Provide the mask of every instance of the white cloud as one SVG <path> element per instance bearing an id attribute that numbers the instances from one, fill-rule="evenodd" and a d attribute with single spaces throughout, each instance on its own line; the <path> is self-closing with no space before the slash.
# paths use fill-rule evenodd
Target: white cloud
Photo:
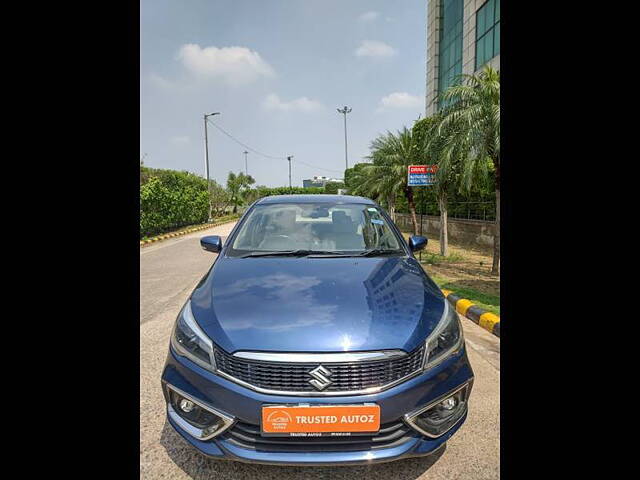
<path id="1" fill-rule="evenodd" d="M 414 96 L 404 92 L 394 92 L 382 98 L 379 105 L 378 110 L 379 111 L 396 108 L 420 108 L 424 107 L 424 99 L 419 96 Z"/>
<path id="2" fill-rule="evenodd" d="M 166 89 L 171 88 L 175 85 L 170 81 L 154 73 L 149 74 L 149 79 L 152 84 L 160 88 Z"/>
<path id="3" fill-rule="evenodd" d="M 315 100 L 312 100 L 306 97 L 302 97 L 289 101 L 290 102 L 282 101 L 277 95 L 272 93 L 266 97 L 263 103 L 263 107 L 269 110 L 291 111 L 312 112 L 321 110 L 325 107 L 321 103 Z"/>
<path id="4" fill-rule="evenodd" d="M 275 75 L 273 68 L 256 52 L 244 47 L 224 47 L 220 48 L 213 46 L 203 48 L 196 44 L 186 44 L 181 47 L 178 54 L 178 58 L 191 73 L 197 76 L 211 78 L 219 78 L 230 84 L 248 84 L 261 77 L 271 77 Z"/>
<path id="5" fill-rule="evenodd" d="M 369 11 L 362 14 L 358 17 L 358 21 L 365 23 L 367 23 L 375 21 L 379 16 L 379 12 L 375 11 Z"/>
<path id="6" fill-rule="evenodd" d="M 187 136 L 175 136 L 170 138 L 170 142 L 175 145 L 182 145 L 189 144 L 191 139 Z"/>
<path id="7" fill-rule="evenodd" d="M 390 57 L 396 54 L 396 50 L 387 44 L 381 41 L 365 40 L 355 51 L 355 55 L 361 57 Z"/>

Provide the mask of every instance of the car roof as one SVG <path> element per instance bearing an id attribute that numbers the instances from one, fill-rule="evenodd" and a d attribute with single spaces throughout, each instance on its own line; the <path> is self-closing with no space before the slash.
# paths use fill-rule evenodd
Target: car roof
<path id="1" fill-rule="evenodd" d="M 258 200 L 257 204 L 263 205 L 266 204 L 291 203 L 328 203 L 351 204 L 362 204 L 377 205 L 374 201 L 365 197 L 358 196 L 344 195 L 318 194 L 305 195 L 303 194 L 292 195 L 283 195 L 269 196 Z"/>

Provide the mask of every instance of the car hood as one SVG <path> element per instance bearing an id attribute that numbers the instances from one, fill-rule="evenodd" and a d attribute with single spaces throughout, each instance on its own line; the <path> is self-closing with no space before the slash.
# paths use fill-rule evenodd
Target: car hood
<path id="1" fill-rule="evenodd" d="M 288 257 L 238 258 L 220 256 L 192 294 L 191 307 L 197 322 L 216 344 L 229 353 L 244 350 L 290 352 L 327 352 L 401 349 L 410 352 L 421 344 L 441 319 L 445 300 L 438 287 L 425 274 L 418 262 L 412 257 L 334 258 L 292 258 Z"/>

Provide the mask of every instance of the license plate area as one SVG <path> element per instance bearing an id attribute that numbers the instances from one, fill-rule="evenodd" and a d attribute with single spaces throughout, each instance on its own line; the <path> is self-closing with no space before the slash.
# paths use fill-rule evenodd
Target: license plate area
<path id="1" fill-rule="evenodd" d="M 370 435 L 379 431 L 380 425 L 380 406 L 372 403 L 367 404 L 347 405 L 310 405 L 306 404 L 266 405 L 262 407 L 261 435 L 266 436 L 311 437 L 334 436 Z"/>

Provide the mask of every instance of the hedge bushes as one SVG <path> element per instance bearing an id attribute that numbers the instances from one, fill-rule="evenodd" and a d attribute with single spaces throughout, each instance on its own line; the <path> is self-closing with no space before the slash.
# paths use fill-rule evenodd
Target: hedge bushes
<path id="1" fill-rule="evenodd" d="M 272 187 L 274 188 L 260 186 L 255 188 L 256 194 L 256 198 L 260 198 L 264 197 L 277 195 L 300 194 L 324 194 L 326 190 L 322 187 L 310 187 L 306 188 L 302 187 L 292 187 L 291 189 L 288 187 Z"/>
<path id="2" fill-rule="evenodd" d="M 205 180 L 193 174 L 169 170 L 158 170 L 141 167 L 140 204 L 140 237 L 155 235 L 182 227 L 206 222 L 208 218 L 208 195 Z"/>
<path id="3" fill-rule="evenodd" d="M 156 169 L 140 166 L 140 238 L 152 236 L 178 229 L 182 227 L 205 223 L 208 218 L 208 196 L 206 180 L 194 174 L 165 169 Z M 300 194 L 322 194 L 326 192 L 325 188 L 279 187 L 274 188 L 258 187 L 248 191 L 245 200 L 250 203 L 259 198 L 275 195 Z M 222 197 L 226 192 L 222 187 L 213 184 L 215 210 L 222 214 L 226 209 L 227 201 Z M 331 184 L 329 189 L 333 194 L 342 184 Z"/>

